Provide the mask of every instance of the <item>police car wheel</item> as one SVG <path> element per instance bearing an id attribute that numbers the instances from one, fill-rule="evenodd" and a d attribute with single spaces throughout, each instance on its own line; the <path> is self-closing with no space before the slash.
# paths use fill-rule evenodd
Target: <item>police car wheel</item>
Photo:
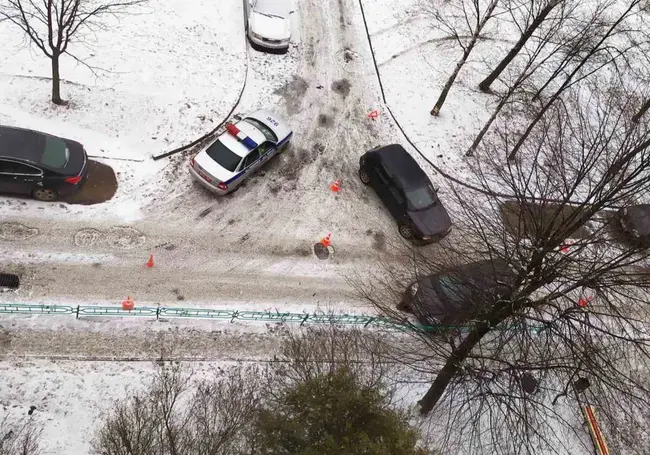
<path id="1" fill-rule="evenodd" d="M 360 168 L 358 172 L 359 176 L 360 179 L 363 184 L 368 185 L 370 184 L 370 177 L 366 169 L 362 168 Z"/>

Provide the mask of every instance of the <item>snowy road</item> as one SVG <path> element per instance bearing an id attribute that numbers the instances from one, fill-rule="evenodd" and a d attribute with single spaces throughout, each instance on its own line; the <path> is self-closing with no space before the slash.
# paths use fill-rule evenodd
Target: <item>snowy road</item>
<path id="1" fill-rule="evenodd" d="M 357 307 L 345 278 L 353 271 L 372 271 L 380 256 L 390 261 L 388 244 L 399 241 L 394 223 L 374 195 L 357 180 L 356 171 L 359 154 L 373 146 L 397 141 L 396 130 L 383 115 L 375 121 L 367 119 L 367 112 L 379 105 L 378 87 L 358 5 L 354 0 L 300 1 L 300 43 L 286 56 L 269 55 L 251 51 L 251 70 L 240 108 L 243 113 L 259 108 L 274 87 L 279 109 L 296 131 L 292 147 L 230 197 L 216 198 L 191 181 L 185 166 L 187 156 L 178 155 L 171 159 L 172 176 L 157 202 L 147 208 L 147 217 L 127 225 L 117 219 L 97 222 L 40 218 L 4 217 L 0 227 L 0 267 L 22 274 L 22 288 L 18 295 L 4 295 L 3 299 L 117 303 L 130 294 L 137 302 L 195 302 L 204 306 L 232 306 L 244 302 L 257 302 L 263 307 L 325 306 L 341 310 Z M 311 253 L 312 244 L 331 231 L 336 254 L 328 261 L 319 261 Z M 342 180 L 342 192 L 335 195 L 327 188 L 333 179 Z M 151 252 L 155 254 L 156 267 L 147 270 L 143 265 Z M 296 74 L 277 73 L 294 65 Z M 285 58 L 274 74 L 274 61 Z"/>
<path id="2" fill-rule="evenodd" d="M 102 320 L 73 320 L 56 316 L 56 326 L 49 321 L 41 319 L 37 321 L 15 318 L 10 324 L 0 323 L 0 359 L 25 358 L 39 358 L 55 360 L 150 361 L 160 359 L 162 354 L 165 358 L 189 361 L 209 360 L 266 361 L 273 356 L 269 353 L 278 351 L 280 339 L 274 326 L 263 324 L 244 326 L 221 321 L 216 322 L 203 320 L 166 322 L 106 319 Z"/>

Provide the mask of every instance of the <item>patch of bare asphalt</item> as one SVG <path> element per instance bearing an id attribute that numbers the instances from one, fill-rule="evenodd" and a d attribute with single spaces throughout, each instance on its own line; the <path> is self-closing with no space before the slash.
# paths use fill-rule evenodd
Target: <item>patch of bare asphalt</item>
<path id="1" fill-rule="evenodd" d="M 308 87 L 307 81 L 297 75 L 293 79 L 283 86 L 275 91 L 275 93 L 283 97 L 288 115 L 296 114 L 300 109 L 301 104 Z"/>
<path id="2" fill-rule="evenodd" d="M 344 78 L 333 82 L 331 88 L 334 92 L 346 97 L 349 95 L 351 87 L 351 82 L 350 84 L 349 80 Z"/>
<path id="3" fill-rule="evenodd" d="M 318 122 L 319 126 L 327 128 L 331 128 L 334 124 L 334 122 L 332 116 L 325 114 L 319 114 L 318 118 Z"/>
<path id="4" fill-rule="evenodd" d="M 118 185 L 114 170 L 109 166 L 89 159 L 88 164 L 88 169 L 87 180 L 79 191 L 73 195 L 62 200 L 68 204 L 87 205 L 92 205 L 108 201 L 115 195 Z"/>

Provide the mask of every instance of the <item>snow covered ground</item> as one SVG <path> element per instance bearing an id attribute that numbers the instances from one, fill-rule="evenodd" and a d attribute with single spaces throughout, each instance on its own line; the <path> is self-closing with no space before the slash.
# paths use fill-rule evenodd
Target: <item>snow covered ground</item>
<path id="1" fill-rule="evenodd" d="M 42 203 L 0 196 L 0 268 L 22 276 L 19 291 L 0 294 L 0 302 L 118 305 L 129 294 L 137 305 L 269 310 L 298 312 L 320 310 L 360 314 L 371 310 L 356 298 L 348 280 L 351 275 L 379 270 L 381 260 L 399 260 L 397 227 L 375 196 L 357 180 L 358 155 L 376 145 L 405 141 L 385 112 L 375 122 L 366 115 L 382 103 L 358 0 L 297 0 L 292 47 L 285 56 L 247 50 L 243 29 L 241 1 L 152 0 L 133 15 L 121 17 L 89 39 L 90 48 L 77 51 L 102 70 L 96 75 L 64 58 L 63 95 L 71 104 L 54 109 L 49 103 L 48 61 L 26 46 L 18 31 L 2 22 L 0 32 L 0 123 L 29 127 L 83 141 L 90 155 L 113 167 L 118 174 L 118 192 L 111 201 L 93 206 Z M 195 357 L 219 361 L 264 359 L 277 346 L 276 326 L 196 320 L 94 319 L 77 320 L 69 316 L 1 317 L 0 322 L 0 370 L 0 412 L 24 412 L 32 404 L 37 406 L 36 419 L 45 424 L 46 454 L 79 455 L 88 453 L 88 441 L 100 412 L 151 373 L 149 363 L 109 362 L 112 357 L 154 358 L 161 339 Z M 493 100 L 473 89 L 486 68 L 483 59 L 496 59 L 508 44 L 498 40 L 482 41 L 453 88 L 439 119 L 428 114 L 459 53 L 419 19 L 406 16 L 409 0 L 363 2 L 388 102 L 406 131 L 429 158 L 460 177 L 464 171 L 462 160 L 470 136 L 483 124 Z M 230 197 L 216 198 L 191 180 L 185 167 L 189 153 L 154 162 L 150 156 L 185 144 L 211 130 L 232 107 L 246 83 L 236 115 L 268 106 L 283 115 L 295 131 L 292 147 Z M 331 231 L 335 253 L 328 261 L 318 261 L 310 251 L 314 243 Z M 342 192 L 333 195 L 327 187 L 334 179 L 341 179 Z M 152 252 L 157 263 L 152 270 L 143 266 Z M 102 362 L 60 360 L 102 358 Z M 444 181 L 432 174 L 435 183 L 444 188 Z M 214 364 L 196 366 L 210 372 Z M 457 232 L 444 242 L 458 241 Z"/>
<path id="2" fill-rule="evenodd" d="M 95 79 L 82 69 L 64 66 L 63 78 L 82 85 L 64 84 L 63 97 L 71 101 L 70 107 L 53 109 L 48 103 L 48 81 L 24 76 L 47 77 L 46 64 L 38 55 L 22 49 L 16 31 L 2 25 L 0 32 L 13 47 L 2 51 L 0 121 L 80 139 L 91 154 L 144 161 L 102 160 L 118 171 L 118 194 L 108 203 L 85 207 L 2 198 L 0 208 L 0 267 L 21 276 L 21 289 L 0 295 L 2 301 L 117 304 L 130 294 L 138 305 L 157 305 L 243 308 L 301 312 L 319 309 L 353 313 L 368 312 L 353 296 L 346 278 L 352 270 L 370 271 L 397 236 L 395 225 L 378 201 L 357 181 L 355 165 L 362 150 L 392 140 L 392 127 L 366 119 L 367 112 L 378 105 L 377 85 L 357 4 L 351 0 L 327 5 L 311 0 L 300 2 L 294 17 L 294 45 L 285 56 L 245 51 L 240 2 L 156 2 L 150 9 L 112 25 L 111 37 L 122 36 L 125 47 L 110 47 L 108 35 L 99 36 L 93 49 L 95 66 L 108 66 L 113 73 Z M 0 324 L 10 332 L 10 343 L 0 350 L 20 362 L 20 357 L 106 358 L 143 349 L 151 357 L 159 333 L 176 333 L 179 345 L 198 336 L 202 352 L 217 360 L 234 356 L 232 345 L 213 333 L 234 330 L 225 322 L 190 320 L 163 322 L 136 320 L 1 316 Z M 285 116 L 296 132 L 292 148 L 230 197 L 217 199 L 192 181 L 186 170 L 187 154 L 153 162 L 149 157 L 202 135 L 233 106 L 251 59 L 243 97 L 235 113 L 242 114 L 269 106 Z M 87 446 L 76 439 L 75 426 L 86 425 L 87 413 L 71 411 L 60 426 L 57 413 L 46 420 L 46 432 L 52 438 L 46 454 L 87 454 Z M 68 363 L 69 374 L 34 360 L 20 364 L 19 376 L 8 376 L 2 390 L 16 389 L 25 376 L 59 377 L 76 384 L 87 370 Z M 238 345 L 256 352 L 256 358 L 272 350 L 274 335 L 262 324 L 235 324 Z M 327 261 L 318 261 L 310 251 L 314 243 L 332 231 L 335 255 Z M 79 388 L 77 403 L 92 403 L 103 386 Z M 111 382 L 112 393 L 123 396 L 123 380 L 136 383 L 145 371 Z M 52 379 L 52 406 L 62 400 L 61 379 Z M 332 180 L 342 179 L 342 192 L 335 196 L 328 188 Z M 21 399 L 22 393 L 10 396 L 11 406 L 32 405 Z M 151 270 L 143 265 L 152 252 L 157 265 Z M 104 363 L 104 370 L 121 371 L 120 363 Z M 156 71 L 133 71 L 141 65 Z M 4 361 L 3 369 L 18 365 Z"/>
<path id="3" fill-rule="evenodd" d="M 47 454 L 68 455 L 87 455 L 97 425 L 115 401 L 146 387 L 156 366 L 151 362 L 124 362 L 120 363 L 95 361 L 77 362 L 26 359 L 0 362 L 0 388 L 3 392 L 0 401 L 0 414 L 3 410 L 19 422 L 25 422 L 30 405 L 36 407 L 31 418 L 35 424 L 44 428 L 42 440 L 47 442 Z M 229 366 L 229 362 L 194 362 L 191 367 L 196 378 L 213 377 L 223 368 Z"/>
<path id="4" fill-rule="evenodd" d="M 72 45 L 71 51 L 93 70 L 66 56 L 61 59 L 62 96 L 70 104 L 56 108 L 49 102 L 50 86 L 49 60 L 27 42 L 19 30 L 6 21 L 0 27 L 0 123 L 39 130 L 81 141 L 91 156 L 101 157 L 118 172 L 119 191 L 111 202 L 95 207 L 86 207 L 73 210 L 27 201 L 27 206 L 11 204 L 9 198 L 0 199 L 5 204 L 3 211 L 55 217 L 74 215 L 91 217 L 106 216 L 129 218 L 139 217 L 141 207 L 148 198 L 146 188 L 163 184 L 161 172 L 166 163 L 150 161 L 150 156 L 184 144 L 212 129 L 228 111 L 239 94 L 247 66 L 244 35 L 241 23 L 243 4 L 237 1 L 216 3 L 208 0 L 152 0 L 143 6 L 132 8 L 129 14 L 105 17 L 104 26 L 84 35 L 85 45 Z"/>

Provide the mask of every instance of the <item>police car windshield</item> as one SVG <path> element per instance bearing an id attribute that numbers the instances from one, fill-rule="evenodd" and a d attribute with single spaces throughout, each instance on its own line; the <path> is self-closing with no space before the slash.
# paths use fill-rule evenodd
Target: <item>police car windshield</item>
<path id="1" fill-rule="evenodd" d="M 229 149 L 228 149 L 219 139 L 206 149 L 206 154 L 221 166 L 231 172 L 234 172 L 242 158 Z"/>
<path id="2" fill-rule="evenodd" d="M 265 139 L 272 142 L 277 143 L 277 137 L 270 128 L 261 122 L 255 119 L 251 118 L 246 118 L 242 121 L 254 126 L 257 129 L 264 135 Z"/>

